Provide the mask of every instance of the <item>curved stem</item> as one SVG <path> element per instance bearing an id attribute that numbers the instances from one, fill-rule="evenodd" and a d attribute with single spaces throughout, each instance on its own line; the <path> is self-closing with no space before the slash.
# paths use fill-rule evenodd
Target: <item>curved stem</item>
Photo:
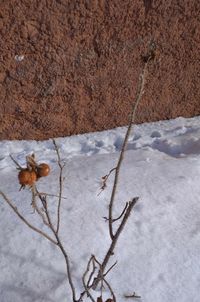
<path id="1" fill-rule="evenodd" d="M 22 221 L 30 228 L 44 237 L 56 245 L 58 244 L 58 243 L 45 233 L 28 222 L 23 216 L 23 215 L 20 214 L 16 206 L 13 205 L 13 204 L 5 194 L 1 191 L 0 190 L 0 195 L 2 195 L 2 196 L 7 203 L 13 210 Z"/>

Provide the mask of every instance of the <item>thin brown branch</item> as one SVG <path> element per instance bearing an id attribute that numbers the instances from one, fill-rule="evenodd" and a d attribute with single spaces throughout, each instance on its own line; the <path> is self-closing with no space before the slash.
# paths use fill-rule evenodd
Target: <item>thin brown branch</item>
<path id="1" fill-rule="evenodd" d="M 114 170 L 116 170 L 116 168 L 112 168 L 107 175 L 103 176 L 102 179 L 102 185 L 100 189 L 100 191 L 97 196 L 99 196 L 104 189 L 105 189 L 107 185 L 107 181 L 109 177 Z"/>
<path id="2" fill-rule="evenodd" d="M 115 222 L 121 219 L 125 212 L 128 206 L 128 202 L 126 202 L 125 206 L 122 212 L 119 216 L 120 217 L 118 217 L 112 220 L 114 221 L 111 222 Z M 107 221 L 108 221 L 110 220 L 106 217 L 102 217 Z"/>
<path id="3" fill-rule="evenodd" d="M 92 259 L 92 265 L 93 267 L 87 282 L 87 288 L 91 287 L 90 286 L 90 283 L 94 275 L 96 268 L 94 259 Z"/>
<path id="4" fill-rule="evenodd" d="M 111 239 L 115 238 L 114 237 L 113 228 L 113 206 L 117 187 L 119 176 L 120 169 L 124 156 L 124 152 L 125 152 L 128 141 L 129 136 L 132 129 L 132 126 L 135 120 L 135 117 L 137 109 L 141 99 L 144 92 L 144 88 L 147 72 L 147 68 L 149 61 L 153 58 L 152 49 L 153 42 L 151 42 L 149 48 L 149 50 L 147 54 L 143 59 L 143 66 L 142 71 L 139 77 L 139 80 L 136 94 L 135 101 L 133 105 L 132 110 L 130 117 L 130 121 L 127 130 L 123 143 L 119 158 L 117 164 L 115 171 L 115 175 L 114 180 L 111 196 L 109 204 L 109 231 Z"/>
<path id="5" fill-rule="evenodd" d="M 94 256 L 92 255 L 89 260 L 85 271 L 82 277 L 82 282 L 85 290 L 86 291 L 82 293 L 80 299 L 77 301 L 81 301 L 81 300 L 85 293 L 87 293 L 87 295 L 91 300 L 92 302 L 96 302 L 95 301 L 91 294 L 90 294 L 88 286 L 87 287 L 86 277 L 90 270 L 90 265 L 94 258 Z"/>
<path id="6" fill-rule="evenodd" d="M 41 192 L 38 194 L 50 197 L 55 197 L 59 198 L 59 195 L 51 194 L 43 192 Z M 67 197 L 62 197 L 64 196 L 60 197 L 63 199 L 67 199 Z M 38 195 L 37 192 L 36 195 Z"/>
<path id="7" fill-rule="evenodd" d="M 114 249 L 117 243 L 119 237 L 127 221 L 134 206 L 138 200 L 140 198 L 136 197 L 134 199 L 128 203 L 128 206 L 121 222 L 113 238 L 110 246 L 104 259 L 102 263 L 102 267 L 103 273 L 111 256 L 113 255 Z M 101 275 L 100 270 L 99 272 L 96 279 L 94 281 L 93 288 L 95 289 L 97 286 L 101 277 Z"/>
<path id="8" fill-rule="evenodd" d="M 84 296 L 85 295 L 89 296 L 88 291 L 92 288 L 93 282 L 91 284 L 91 281 L 94 275 L 95 271 L 97 268 L 95 264 L 95 259 L 94 255 L 91 255 L 91 256 L 88 261 L 85 272 L 84 273 L 82 277 L 82 282 L 85 289 L 80 295 L 80 299 L 79 297 L 78 302 L 82 302 L 84 300 L 82 300 Z M 90 266 L 92 262 L 92 270 L 88 278 L 87 284 L 86 281 L 86 277 L 90 270 Z"/>
<path id="9" fill-rule="evenodd" d="M 64 165 L 61 164 L 61 159 L 58 147 L 56 142 L 54 138 L 53 140 L 53 142 L 55 149 L 55 150 L 57 154 L 58 161 L 58 165 L 60 169 L 59 180 L 59 197 L 57 211 L 57 226 L 56 230 L 57 234 L 59 232 L 60 222 L 60 216 L 61 202 L 62 198 L 63 184 L 63 175 L 62 177 Z"/>
<path id="10" fill-rule="evenodd" d="M 49 224 L 46 219 L 44 214 L 41 209 L 40 210 L 37 204 L 36 197 L 37 195 L 38 197 L 38 192 L 37 194 L 35 186 L 34 184 L 31 188 L 32 196 L 32 204 L 31 204 L 33 208 L 38 214 L 42 219 L 43 223 L 47 226 L 50 227 Z"/>
<path id="11" fill-rule="evenodd" d="M 142 297 L 140 296 L 135 294 L 135 291 L 133 294 L 129 295 L 124 295 L 125 298 L 134 298 L 139 299 Z"/>
<path id="12" fill-rule="evenodd" d="M 62 166 L 61 161 L 61 159 L 58 147 L 56 142 L 55 139 L 52 139 L 55 149 L 56 153 L 57 153 L 58 161 L 58 165 L 61 166 Z"/>
<path id="13" fill-rule="evenodd" d="M 15 164 L 18 168 L 16 168 L 22 170 L 23 169 L 18 162 L 14 159 L 12 155 L 10 155 L 10 157 Z"/>
<path id="14" fill-rule="evenodd" d="M 113 219 L 113 222 L 115 222 L 121 219 L 125 212 L 128 206 L 128 202 L 126 202 L 125 206 L 122 212 L 117 218 Z"/>
<path id="15" fill-rule="evenodd" d="M 117 261 L 103 274 L 104 278 L 113 268 L 117 263 Z"/>
<path id="16" fill-rule="evenodd" d="M 103 273 L 103 267 L 101 263 L 97 260 L 95 256 L 94 257 L 95 262 L 99 265 L 99 271 L 101 275 L 101 280 L 100 278 L 101 284 L 101 297 L 102 295 L 103 284 L 104 282 L 107 286 L 112 296 L 113 300 L 113 302 L 116 302 L 116 298 L 111 286 L 110 285 L 106 279 L 105 280 L 105 275 Z M 111 268 L 113 268 L 114 264 L 109 270 L 110 272 Z"/>
<path id="17" fill-rule="evenodd" d="M 104 279 L 103 273 L 102 266 L 97 260 L 94 256 L 94 260 L 98 263 L 99 267 L 99 269 L 101 277 L 100 281 L 101 283 L 100 289 L 101 295 L 102 297 L 103 293 Z"/>
<path id="18" fill-rule="evenodd" d="M 23 215 L 20 214 L 17 208 L 1 190 L 0 193 L 9 206 L 10 206 L 20 219 L 30 228 L 44 237 L 56 245 L 58 245 L 58 243 L 45 233 L 39 229 L 35 227 L 26 220 L 23 216 Z"/>
<path id="19" fill-rule="evenodd" d="M 116 302 L 116 298 L 113 290 L 112 289 L 112 288 L 106 279 L 104 277 L 104 281 L 108 288 L 112 296 L 113 302 Z"/>
<path id="20" fill-rule="evenodd" d="M 44 207 L 44 208 L 49 225 L 49 226 L 55 237 L 57 241 L 57 245 L 62 253 L 64 257 L 66 265 L 67 273 L 67 275 L 69 283 L 72 293 L 73 302 L 76 302 L 76 295 L 75 288 L 73 284 L 70 267 L 70 264 L 68 255 L 63 246 L 57 231 L 54 227 L 49 214 L 47 200 L 46 201 L 46 196 L 41 196 L 36 187 L 36 190 L 41 201 Z"/>
<path id="21" fill-rule="evenodd" d="M 67 271 L 67 273 L 69 284 L 71 288 L 73 301 L 74 302 L 78 301 L 76 299 L 76 297 L 75 288 L 73 284 L 71 273 L 69 258 L 61 242 L 60 237 L 59 237 L 57 232 L 54 233 L 56 238 L 58 242 L 58 246 L 60 249 L 65 259 Z"/>

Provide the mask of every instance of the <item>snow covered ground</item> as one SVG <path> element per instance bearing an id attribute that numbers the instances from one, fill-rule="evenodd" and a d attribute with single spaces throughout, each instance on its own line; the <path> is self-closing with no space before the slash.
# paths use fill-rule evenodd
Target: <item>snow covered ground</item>
<path id="1" fill-rule="evenodd" d="M 172 120 L 135 126 L 130 137 L 121 172 L 114 213 L 118 216 L 126 202 L 136 196 L 140 197 L 119 240 L 114 255 L 109 264 L 113 264 L 117 260 L 117 264 L 107 277 L 117 297 L 117 302 L 134 301 L 125 299 L 124 295 L 135 293 L 141 296 L 140 302 L 200 302 L 200 153 L 200 116 L 190 119 L 179 118 Z M 107 215 L 113 176 L 109 177 L 108 186 L 99 196 L 101 177 L 108 173 L 116 164 L 126 129 L 125 127 L 107 131 L 56 139 L 62 158 L 66 163 L 64 174 L 64 190 L 63 195 L 68 198 L 62 200 L 61 237 L 70 256 L 73 279 L 79 294 L 83 289 L 81 279 L 90 255 L 94 253 L 101 262 L 110 243 L 107 224 L 102 217 Z M 71 301 L 71 293 L 65 277 L 65 264 L 61 253 L 55 246 L 23 224 L 0 196 L 0 302 L 63 302 Z M 30 141 L 0 141 L 0 189 L 13 200 L 21 213 L 36 226 L 46 230 L 42 223 L 31 207 L 31 194 L 28 189 L 19 191 L 16 167 L 9 157 L 10 153 L 21 165 L 25 165 L 25 156 L 34 152 L 38 161 L 50 163 L 51 174 L 38 182 L 39 191 L 58 194 L 58 170 L 56 154 L 52 140 L 42 142 Z M 50 213 L 54 215 L 57 198 L 50 198 Z M 94 297 L 98 297 L 98 293 L 93 292 Z"/>

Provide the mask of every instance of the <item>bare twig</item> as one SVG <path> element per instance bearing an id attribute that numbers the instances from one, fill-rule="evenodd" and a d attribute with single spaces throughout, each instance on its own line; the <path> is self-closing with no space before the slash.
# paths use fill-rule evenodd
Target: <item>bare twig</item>
<path id="1" fill-rule="evenodd" d="M 114 292 L 111 287 L 107 280 L 104 278 L 104 281 L 108 288 L 112 296 L 113 302 L 116 302 L 116 298 Z"/>
<path id="2" fill-rule="evenodd" d="M 18 168 L 16 168 L 22 170 L 23 169 L 18 162 L 14 159 L 12 155 L 10 155 L 10 157 L 14 163 L 15 163 Z"/>
<path id="3" fill-rule="evenodd" d="M 89 288 L 90 287 L 90 283 L 94 275 L 96 268 L 94 259 L 92 259 L 92 263 L 93 267 L 87 282 L 87 288 Z"/>
<path id="4" fill-rule="evenodd" d="M 97 196 L 99 196 L 104 189 L 106 188 L 106 184 L 109 177 L 114 170 L 116 170 L 116 168 L 112 168 L 107 175 L 103 176 L 102 179 L 102 185 L 100 189 L 100 191 Z"/>
<path id="5" fill-rule="evenodd" d="M 13 204 L 7 196 L 1 191 L 0 192 L 0 193 L 4 199 L 17 215 L 27 226 L 36 232 L 43 236 L 50 241 L 56 245 L 58 245 L 58 242 L 54 240 L 49 236 L 45 233 L 39 229 L 35 227 L 26 220 L 23 216 L 23 215 L 20 214 L 16 206 L 13 205 Z"/>
<path id="6" fill-rule="evenodd" d="M 123 229 L 126 223 L 133 208 L 139 198 L 138 197 L 134 197 L 133 200 L 128 203 L 128 206 L 121 222 L 113 238 L 110 246 L 102 263 L 102 269 L 103 273 L 111 256 L 113 255 L 114 249 L 118 240 L 119 236 Z M 101 275 L 100 270 L 99 272 L 96 279 L 94 281 L 93 286 L 94 290 L 96 288 L 98 284 L 100 279 L 101 279 Z"/>
<path id="7" fill-rule="evenodd" d="M 51 194 L 43 192 L 41 192 L 38 194 L 50 197 L 55 197 L 59 198 L 59 195 Z M 67 199 L 67 197 L 62 197 L 64 196 L 60 197 L 63 199 Z M 37 193 L 36 194 L 37 196 Z"/>
<path id="8" fill-rule="evenodd" d="M 122 221 L 117 230 L 115 234 L 110 248 L 108 252 L 108 256 L 109 254 L 112 255 L 113 253 L 113 251 L 119 237 L 119 236 L 125 225 L 132 210 L 132 209 L 138 200 L 140 198 L 136 197 L 134 198 L 133 199 L 133 200 L 128 203 L 128 207 L 127 208 L 124 216 Z M 106 260 L 105 260 L 102 265 L 104 267 L 106 266 L 107 262 Z M 106 256 L 105 259 L 107 258 Z"/>
<path id="9" fill-rule="evenodd" d="M 113 223 L 121 219 L 125 212 L 128 206 L 128 202 L 126 202 L 125 206 L 121 214 L 116 218 L 112 220 Z M 106 217 L 102 217 L 107 221 L 108 221 L 110 220 Z"/>
<path id="10" fill-rule="evenodd" d="M 138 197 L 134 198 L 130 203 L 126 204 L 122 212 L 117 219 L 113 219 L 113 211 L 114 201 L 116 193 L 119 177 L 120 169 L 124 158 L 124 154 L 127 146 L 129 136 L 131 132 L 133 123 L 134 123 L 137 109 L 143 94 L 147 71 L 147 67 L 150 60 L 154 59 L 155 55 L 154 49 L 155 45 L 152 40 L 149 46 L 148 53 L 144 56 L 142 58 L 143 65 L 141 73 L 139 77 L 137 89 L 136 94 L 135 101 L 132 107 L 132 111 L 131 111 L 129 124 L 127 129 L 123 143 L 118 161 L 116 167 L 112 170 L 115 170 L 115 174 L 114 179 L 109 205 L 109 213 L 108 217 L 109 225 L 109 232 L 111 240 L 111 244 L 105 257 L 102 263 L 101 271 L 99 270 L 97 277 L 93 283 L 93 288 L 96 288 L 101 278 L 102 273 L 105 269 L 110 258 L 114 253 L 114 249 L 117 242 L 120 234 L 124 227 L 131 212 L 133 207 L 137 201 Z M 122 219 L 119 226 L 115 232 L 113 230 L 113 223 L 118 220 Z M 105 179 L 105 183 L 103 183 L 103 190 L 106 184 L 107 176 L 106 174 Z"/>
<path id="11" fill-rule="evenodd" d="M 58 165 L 60 169 L 59 180 L 59 197 L 57 211 L 57 226 L 56 230 L 57 234 L 59 232 L 60 222 L 60 212 L 62 196 L 63 186 L 63 175 L 62 177 L 63 172 L 64 164 L 62 166 L 61 161 L 59 150 L 56 142 L 54 138 L 53 140 L 52 140 L 55 147 L 55 148 L 57 155 L 58 161 Z"/>
<path id="12" fill-rule="evenodd" d="M 125 213 L 128 206 L 128 202 L 126 202 L 125 206 L 122 212 L 117 218 L 113 219 L 112 223 L 113 222 L 117 222 L 116 221 L 120 220 Z"/>
<path id="13" fill-rule="evenodd" d="M 124 295 L 125 298 L 134 298 L 139 299 L 142 297 L 137 295 L 136 296 L 135 291 L 133 294 L 129 295 Z"/>
<path id="14" fill-rule="evenodd" d="M 139 77 L 139 80 L 134 104 L 132 108 L 132 112 L 131 112 L 129 125 L 125 136 L 120 154 L 115 170 L 115 174 L 113 186 L 109 205 L 109 231 L 111 239 L 115 238 L 114 237 L 113 228 L 113 207 L 119 176 L 120 169 L 124 156 L 124 152 L 125 152 L 129 136 L 132 129 L 132 126 L 135 120 L 135 117 L 138 106 L 144 92 L 144 87 L 147 71 L 147 67 L 149 62 L 152 58 L 153 55 L 152 50 L 152 43 L 151 41 L 147 55 L 143 57 L 143 66 L 142 71 Z"/>
<path id="15" fill-rule="evenodd" d="M 100 288 L 101 296 L 102 298 L 103 292 L 104 282 L 104 278 L 103 274 L 102 265 L 95 259 L 97 258 L 94 258 L 95 260 L 99 265 L 99 269 L 101 276 L 101 281 L 100 279 L 101 284 Z"/>
<path id="16" fill-rule="evenodd" d="M 117 263 L 117 261 L 107 270 L 108 271 L 104 273 L 103 276 L 105 277 L 113 268 Z"/>
<path id="17" fill-rule="evenodd" d="M 91 284 L 91 281 L 97 268 L 95 264 L 94 254 L 93 256 L 92 254 L 88 261 L 85 272 L 84 273 L 82 277 L 82 282 L 85 289 L 80 295 L 80 299 L 79 297 L 78 302 L 82 302 L 84 300 L 82 300 L 85 294 L 87 294 L 87 296 L 90 296 L 89 290 L 92 288 L 93 282 Z M 86 279 L 87 275 L 90 271 L 90 266 L 92 262 L 92 270 L 88 278 L 88 280 L 86 284 Z"/>
<path id="18" fill-rule="evenodd" d="M 66 264 L 67 272 L 68 277 L 70 286 L 72 291 L 73 301 L 75 302 L 76 300 L 75 288 L 73 284 L 71 275 L 69 259 L 67 254 L 62 244 L 58 235 L 60 224 L 60 213 L 62 196 L 63 186 L 63 169 L 65 165 L 64 163 L 62 166 L 61 161 L 61 159 L 58 147 L 56 143 L 55 139 L 53 139 L 53 144 L 54 144 L 57 155 L 58 161 L 58 165 L 60 169 L 59 180 L 59 198 L 57 210 L 57 224 L 56 231 L 53 226 L 47 209 L 47 204 L 45 210 L 46 210 L 46 214 L 51 228 L 58 242 L 58 245 L 65 259 Z M 44 200 L 45 200 L 45 197 L 40 197 Z"/>
<path id="19" fill-rule="evenodd" d="M 63 246 L 59 236 L 57 230 L 56 231 L 53 225 L 49 214 L 48 207 L 47 203 L 46 196 L 41 196 L 37 189 L 36 187 L 36 189 L 37 193 L 44 207 L 45 212 L 49 225 L 49 226 L 55 237 L 57 241 L 57 245 L 60 249 L 65 259 L 67 272 L 67 275 L 70 287 L 71 287 L 73 302 L 74 302 L 78 301 L 76 299 L 75 287 L 74 287 L 71 275 L 71 273 L 69 259 L 68 255 L 65 250 Z"/>
<path id="20" fill-rule="evenodd" d="M 88 297 L 90 298 L 92 302 L 95 302 L 94 298 L 92 296 L 89 291 L 89 287 L 87 286 L 86 277 L 90 270 L 90 265 L 94 258 L 94 256 L 92 255 L 89 260 L 87 265 L 86 270 L 83 275 L 82 280 L 83 285 L 85 290 L 86 291 L 82 293 L 80 299 L 77 301 L 81 301 L 81 300 L 85 293 L 87 293 Z"/>
<path id="21" fill-rule="evenodd" d="M 31 188 L 32 196 L 32 204 L 31 204 L 33 208 L 38 214 L 42 219 L 43 223 L 47 226 L 50 227 L 48 222 L 46 220 L 43 212 L 39 209 L 37 204 L 36 197 L 39 194 L 36 191 L 35 186 L 34 184 Z"/>
<path id="22" fill-rule="evenodd" d="M 94 257 L 95 262 L 99 265 L 99 271 L 101 275 L 101 297 L 102 295 L 103 284 L 104 282 L 107 286 L 112 296 L 113 300 L 113 302 L 116 302 L 116 298 L 111 286 L 110 285 L 106 279 L 105 280 L 105 275 L 103 273 L 103 268 L 101 263 L 97 260 L 95 256 Z M 114 264 L 109 270 L 110 272 L 111 268 L 113 268 Z"/>

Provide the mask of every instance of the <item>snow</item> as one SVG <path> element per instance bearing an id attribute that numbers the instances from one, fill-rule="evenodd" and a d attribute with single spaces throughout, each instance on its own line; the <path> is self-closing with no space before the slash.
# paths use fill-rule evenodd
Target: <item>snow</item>
<path id="1" fill-rule="evenodd" d="M 200 271 L 199 266 L 200 226 L 200 117 L 188 119 L 180 118 L 172 120 L 133 126 L 120 175 L 120 181 L 115 202 L 114 217 L 120 214 L 126 202 L 139 195 L 139 199 L 120 237 L 109 265 L 112 265 L 117 259 L 117 264 L 107 277 L 116 295 L 118 302 L 129 301 L 123 297 L 134 292 L 141 296 L 140 302 L 199 302 Z M 60 234 L 65 247 L 70 257 L 72 275 L 78 294 L 83 290 L 81 278 L 92 253 L 101 262 L 110 244 L 108 226 L 102 217 L 108 216 L 108 206 L 113 180 L 113 174 L 108 180 L 106 189 L 99 195 L 101 184 L 101 177 L 116 165 L 126 129 L 123 127 L 112 130 L 56 139 L 62 159 L 66 164 L 64 171 L 64 185 L 62 205 Z M 0 196 L 0 302 L 56 302 L 72 301 L 70 289 L 67 282 L 64 259 L 57 247 L 30 229 L 17 217 L 4 200 Z M 9 157 L 10 153 L 21 165 L 25 165 L 25 156 L 34 152 L 38 162 L 48 162 L 52 168 L 49 176 L 38 181 L 38 187 L 40 191 L 58 195 L 58 179 L 59 171 L 56 154 L 52 140 L 42 142 L 30 141 L 0 141 L 0 188 L 15 204 L 20 212 L 33 224 L 50 234 L 38 216 L 33 211 L 31 205 L 31 192 L 27 189 L 19 191 L 16 167 Z M 51 197 L 49 201 L 50 212 L 55 222 L 57 197 Z M 95 298 L 100 292 L 91 291 Z M 108 298 L 107 292 L 104 298 Z"/>

